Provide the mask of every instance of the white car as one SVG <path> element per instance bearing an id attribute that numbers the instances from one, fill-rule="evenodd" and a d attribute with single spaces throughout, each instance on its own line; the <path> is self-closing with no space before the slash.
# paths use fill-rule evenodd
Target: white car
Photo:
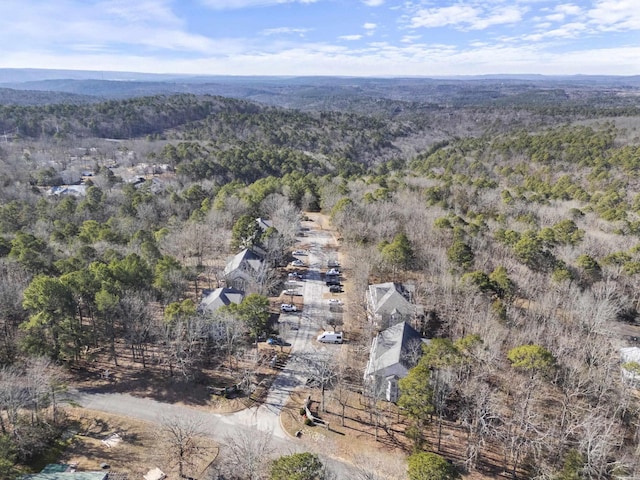
<path id="1" fill-rule="evenodd" d="M 281 311 L 286 312 L 295 312 L 297 311 L 297 307 L 295 305 L 289 304 L 282 304 L 280 308 L 281 308 Z"/>
<path id="2" fill-rule="evenodd" d="M 338 269 L 332 268 L 326 272 L 326 275 L 334 276 L 336 275 L 340 275 L 340 273 Z"/>
<path id="3" fill-rule="evenodd" d="M 299 267 L 304 267 L 305 265 L 306 264 L 302 261 L 298 259 L 297 259 L 292 262 L 291 263 L 292 266 Z"/>
<path id="4" fill-rule="evenodd" d="M 330 299 L 329 300 L 329 304 L 334 305 L 342 305 L 342 301 L 338 299 L 332 298 Z"/>

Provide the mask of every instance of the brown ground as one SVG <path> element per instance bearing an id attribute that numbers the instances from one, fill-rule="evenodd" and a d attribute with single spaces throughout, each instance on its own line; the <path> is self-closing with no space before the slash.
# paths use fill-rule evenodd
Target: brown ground
<path id="1" fill-rule="evenodd" d="M 313 446 L 314 450 L 323 450 L 357 465 L 366 462 L 370 468 L 372 462 L 376 462 L 376 468 L 380 473 L 384 473 L 391 479 L 402 478 L 406 468 L 405 458 L 411 451 L 411 443 L 402 434 L 407 426 L 406 419 L 399 415 L 396 405 L 383 402 L 379 405 L 380 413 L 378 429 L 366 409 L 362 396 L 354 393 L 350 396 L 349 404 L 345 409 L 345 419 L 343 427 L 341 415 L 342 407 L 331 398 L 331 392 L 325 393 L 326 412 L 320 412 L 320 398 L 321 394 L 319 390 L 304 389 L 293 395 L 283 411 L 281 422 L 286 432 L 294 437 L 299 430 L 301 441 Z M 426 438 L 429 449 L 460 465 L 465 461 L 462 456 L 465 443 L 465 433 L 462 428 L 454 423 L 446 422 L 443 428 L 440 452 L 437 451 L 437 430 L 434 425 L 427 430 Z M 329 424 L 329 428 L 305 425 L 300 409 L 308 395 L 312 397 L 311 412 Z M 507 478 L 507 473 L 487 467 L 483 472 L 473 472 L 466 474 L 462 478 L 473 480 L 483 480 L 491 478 Z M 498 463 L 498 458 L 493 458 L 494 463 Z"/>
<path id="2" fill-rule="evenodd" d="M 76 463 L 78 471 L 96 471 L 103 470 L 101 464 L 109 464 L 109 472 L 128 474 L 130 480 L 139 479 L 152 468 L 157 467 L 173 478 L 178 478 L 177 467 L 170 461 L 170 457 L 157 432 L 157 427 L 152 424 L 85 409 L 69 408 L 67 412 L 74 425 L 74 429 L 78 432 L 69 448 L 65 451 L 59 462 L 64 463 Z M 217 454 L 217 445 L 210 440 L 202 438 L 200 444 L 206 454 L 191 468 L 186 471 L 187 475 L 198 477 Z M 102 442 L 113 433 L 117 433 L 123 438 L 117 445 L 110 447 Z"/>
<path id="3" fill-rule="evenodd" d="M 253 348 L 243 357 L 233 361 L 231 366 L 219 363 L 204 366 L 197 382 L 189 383 L 189 388 L 184 388 L 186 381 L 176 374 L 172 377 L 166 367 L 149 362 L 145 369 L 141 363 L 133 361 L 130 352 L 120 345 L 118 349 L 118 366 L 105 353 L 97 354 L 92 361 L 79 362 L 69 373 L 68 384 L 98 392 L 120 392 L 174 404 L 182 404 L 219 413 L 227 413 L 251 406 L 264 394 L 279 371 L 269 365 L 274 355 L 278 355 L 280 365 L 288 355 L 290 347 L 269 346 L 264 342 L 259 342 L 257 348 Z M 251 397 L 243 396 L 228 398 L 211 394 L 207 387 L 226 387 L 238 383 L 245 371 L 249 371 L 257 388 Z"/>

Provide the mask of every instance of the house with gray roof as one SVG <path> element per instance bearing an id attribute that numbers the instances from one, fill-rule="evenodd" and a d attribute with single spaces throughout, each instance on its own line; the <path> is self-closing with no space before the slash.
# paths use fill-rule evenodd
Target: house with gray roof
<path id="1" fill-rule="evenodd" d="M 203 295 L 201 303 L 198 307 L 198 311 L 202 313 L 209 312 L 215 312 L 220 308 L 228 305 L 232 303 L 238 304 L 241 303 L 245 295 L 244 291 L 233 288 L 218 288 L 213 290 L 203 290 Z"/>
<path id="2" fill-rule="evenodd" d="M 223 274 L 227 287 L 233 288 L 237 290 L 247 291 L 251 285 L 255 284 L 264 272 L 264 260 L 262 256 L 253 250 L 249 249 L 244 249 L 232 258 L 227 264 Z"/>
<path id="3" fill-rule="evenodd" d="M 422 353 L 422 345 L 429 342 L 407 322 L 403 321 L 392 326 L 378 333 L 373 340 L 368 361 L 364 375 L 365 382 L 372 386 L 377 394 L 391 402 L 396 402 L 399 396 L 398 381 L 406 376 L 409 370 L 415 366 Z"/>
<path id="4" fill-rule="evenodd" d="M 416 315 L 416 307 L 410 302 L 410 293 L 402 284 L 391 282 L 376 284 L 369 285 L 366 295 L 367 308 L 369 320 L 375 323 L 375 325 L 382 329 L 386 328 L 400 322 L 413 320 Z"/>
<path id="5" fill-rule="evenodd" d="M 259 217 L 256 220 L 258 226 L 262 232 L 263 233 L 267 231 L 269 229 L 274 227 L 273 222 L 270 220 Z"/>

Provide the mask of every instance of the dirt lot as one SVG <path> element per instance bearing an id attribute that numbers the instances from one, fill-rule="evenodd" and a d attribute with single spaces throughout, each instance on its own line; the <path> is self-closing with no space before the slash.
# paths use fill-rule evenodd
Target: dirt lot
<path id="1" fill-rule="evenodd" d="M 219 363 L 207 365 L 202 368 L 200 378 L 195 382 L 187 382 L 177 374 L 171 375 L 166 367 L 150 361 L 145 369 L 141 363 L 133 361 L 128 350 L 118 343 L 118 366 L 103 353 L 94 356 L 92 360 L 79 363 L 68 374 L 67 383 L 81 389 L 88 389 L 98 392 L 128 393 L 135 396 L 151 398 L 162 402 L 186 405 L 219 413 L 228 413 L 253 405 L 269 387 L 279 370 L 271 366 L 271 359 L 276 355 L 280 366 L 289 353 L 290 347 L 272 346 L 260 341 L 255 348 L 250 348 L 244 356 L 233 359 L 232 364 Z M 257 388 L 251 398 L 245 396 L 226 398 L 212 394 L 208 387 L 227 387 L 240 382 L 247 375 Z M 149 358 L 153 358 L 152 351 Z"/>
<path id="2" fill-rule="evenodd" d="M 174 479 L 177 475 L 177 468 L 167 452 L 162 436 L 158 434 L 158 426 L 148 423 L 80 408 L 67 408 L 67 412 L 72 423 L 72 431 L 77 432 L 71 445 L 64 453 L 59 462 L 77 464 L 77 471 L 92 471 L 103 470 L 102 464 L 108 464 L 109 468 L 104 471 L 127 474 L 130 480 L 139 479 L 152 468 L 157 467 Z M 216 444 L 209 440 L 203 438 L 200 443 L 206 453 L 187 474 L 199 478 L 207 466 L 216 456 L 218 451 Z M 105 440 L 117 433 L 121 440 L 114 442 L 109 446 Z"/>

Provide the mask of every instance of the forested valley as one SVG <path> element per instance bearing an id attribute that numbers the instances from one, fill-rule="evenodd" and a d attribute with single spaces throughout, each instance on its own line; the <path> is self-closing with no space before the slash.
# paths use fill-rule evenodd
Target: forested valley
<path id="1" fill-rule="evenodd" d="M 554 89 L 522 92 L 493 101 L 478 88 L 469 88 L 465 102 L 449 103 L 444 96 L 429 102 L 390 98 L 333 98 L 296 110 L 244 100 L 193 94 L 161 95 L 100 102 L 0 106 L 0 474 L 9 479 L 16 464 L 43 450 L 60 433 L 55 424 L 55 397 L 68 375 L 101 350 L 117 365 L 119 344 L 144 368 L 154 358 L 176 382 L 198 382 L 212 355 L 224 357 L 249 346 L 259 332 L 242 309 L 220 316 L 204 316 L 197 308 L 202 289 L 222 278 L 225 262 L 241 248 L 259 242 L 274 269 L 287 263 L 304 212 L 323 212 L 339 231 L 345 269 L 350 271 L 344 315 L 361 330 L 352 348 L 364 358 L 372 341 L 365 303 L 366 286 L 379 280 L 413 284 L 415 301 L 425 309 L 418 327 L 432 340 L 401 385 L 400 403 L 412 426 L 406 433 L 416 450 L 438 451 L 439 445 L 425 443 L 423 431 L 449 421 L 465 431 L 459 468 L 463 473 L 500 471 L 512 478 L 632 478 L 640 474 L 640 404 L 637 393 L 639 362 L 621 360 L 620 349 L 638 344 L 640 336 L 640 91 L 591 90 L 583 95 Z M 258 300 L 284 287 L 274 272 L 267 272 L 250 290 Z M 259 233 L 250 219 L 268 218 L 275 228 Z M 246 322 L 243 331 L 230 333 L 234 315 Z M 224 339 L 210 334 L 214 323 L 229 334 Z M 54 403 L 54 423 L 42 410 Z"/>

